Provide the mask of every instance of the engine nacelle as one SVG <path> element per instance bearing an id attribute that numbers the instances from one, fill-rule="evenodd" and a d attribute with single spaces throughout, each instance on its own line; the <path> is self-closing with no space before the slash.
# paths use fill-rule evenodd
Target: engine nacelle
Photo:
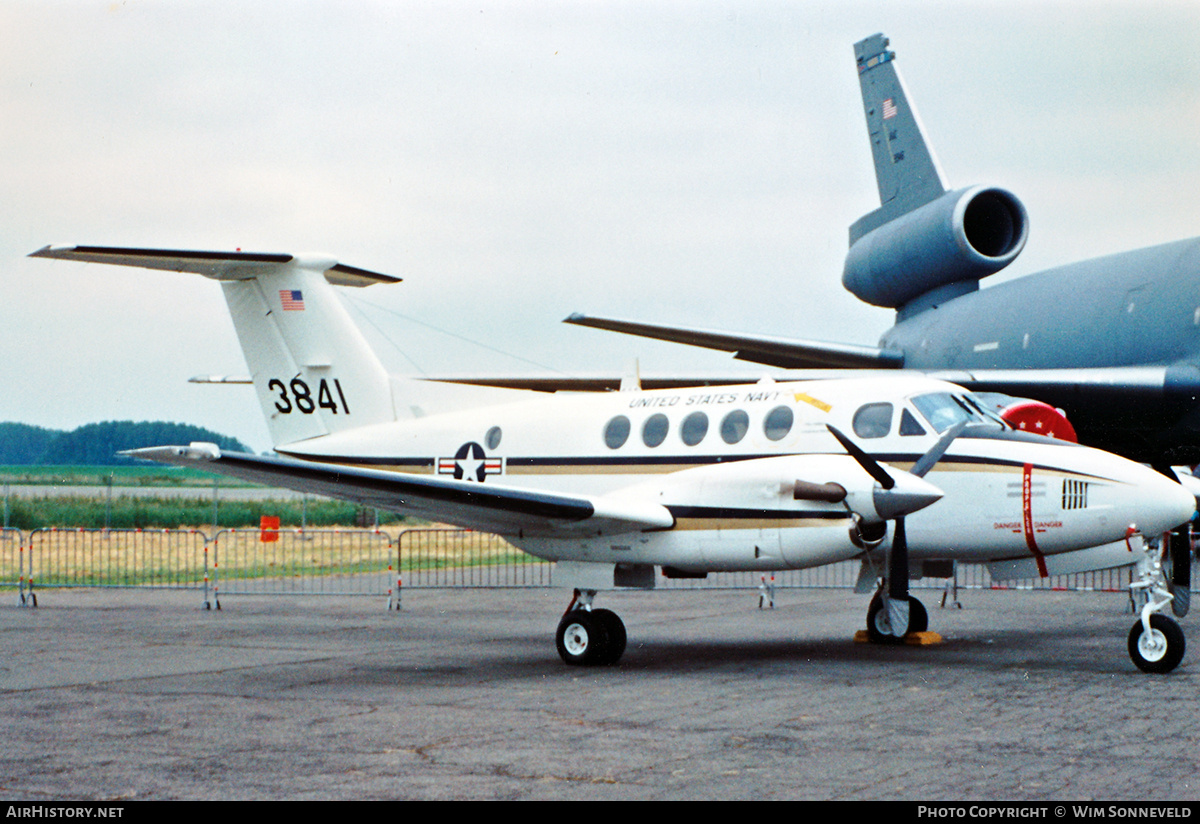
<path id="1" fill-rule="evenodd" d="M 1025 245 L 1028 233 L 1028 215 L 1023 205 L 1011 192 L 995 187 L 977 186 L 946 193 L 933 201 L 892 220 L 853 240 L 845 261 L 843 285 L 866 303 L 896 309 L 931 291 L 955 283 L 963 287 L 947 297 L 977 289 L 978 280 L 1000 270 L 1013 261 Z"/>

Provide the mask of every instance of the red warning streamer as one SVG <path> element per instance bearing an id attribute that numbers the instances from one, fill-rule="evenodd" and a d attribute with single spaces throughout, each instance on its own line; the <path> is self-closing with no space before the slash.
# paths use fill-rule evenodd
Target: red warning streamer
<path id="1" fill-rule="evenodd" d="M 1049 577 L 1044 557 L 1036 544 L 1034 523 L 1031 510 L 1032 488 L 1032 464 L 1026 463 L 1023 467 L 1022 492 L 1024 534 L 1028 549 L 1035 557 L 1040 576 L 1044 578 Z"/>

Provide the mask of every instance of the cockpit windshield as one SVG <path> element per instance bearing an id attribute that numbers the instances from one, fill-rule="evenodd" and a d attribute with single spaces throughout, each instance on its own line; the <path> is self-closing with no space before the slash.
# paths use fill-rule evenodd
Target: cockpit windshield
<path id="1" fill-rule="evenodd" d="M 932 393 L 913 397 L 911 400 L 914 406 L 939 434 L 962 421 L 972 424 L 976 423 L 993 425 L 1003 428 L 1004 424 L 999 418 L 990 413 L 968 396 L 961 397 L 948 393 Z"/>

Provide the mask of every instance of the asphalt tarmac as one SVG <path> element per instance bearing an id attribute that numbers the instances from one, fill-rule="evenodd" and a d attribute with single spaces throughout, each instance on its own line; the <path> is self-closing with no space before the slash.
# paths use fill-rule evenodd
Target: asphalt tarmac
<path id="1" fill-rule="evenodd" d="M 781 590 L 773 610 L 759 610 L 756 592 L 643 592 L 602 595 L 596 602 L 623 615 L 630 647 L 618 666 L 593 669 L 568 668 L 557 658 L 552 634 L 568 598 L 561 590 L 407 591 L 402 612 L 387 612 L 381 598 L 226 596 L 219 611 L 204 611 L 196 592 L 45 591 L 37 608 L 19 607 L 15 593 L 0 593 L 0 730 L 0 798 L 24 801 L 214 799 L 798 799 L 956 801 L 1182 801 L 1200 798 L 1197 721 L 1200 651 L 1193 651 L 1170 676 L 1142 675 L 1127 658 L 1126 637 L 1133 620 L 1124 594 L 965 591 L 962 610 L 937 608 L 938 593 L 923 593 L 941 645 L 897 648 L 855 643 L 868 599 L 843 590 Z M 1182 622 L 1200 650 L 1194 618 Z"/>

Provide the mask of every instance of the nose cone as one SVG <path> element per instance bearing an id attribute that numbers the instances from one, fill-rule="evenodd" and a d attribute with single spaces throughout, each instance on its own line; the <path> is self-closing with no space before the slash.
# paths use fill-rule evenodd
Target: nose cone
<path id="1" fill-rule="evenodd" d="M 875 488 L 873 494 L 873 502 L 878 516 L 886 520 L 911 514 L 940 500 L 945 495 L 941 490 L 923 479 L 907 472 L 891 469 L 889 473 L 895 481 L 894 486 L 890 489 Z"/>

